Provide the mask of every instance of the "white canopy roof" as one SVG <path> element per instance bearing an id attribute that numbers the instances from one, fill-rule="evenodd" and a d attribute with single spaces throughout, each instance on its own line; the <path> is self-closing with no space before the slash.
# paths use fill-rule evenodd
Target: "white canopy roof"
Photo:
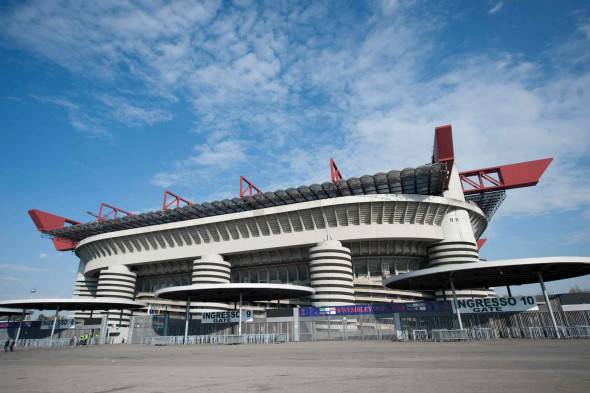
<path id="1" fill-rule="evenodd" d="M 391 276 L 384 281 L 384 286 L 392 289 L 431 290 L 437 290 L 449 288 L 449 279 L 452 275 L 454 286 L 459 289 L 482 288 L 510 285 L 519 285 L 539 282 L 538 272 L 541 272 L 544 280 L 549 281 L 571 278 L 590 274 L 590 257 L 564 257 L 551 257 L 516 259 L 482 262 L 443 265 L 431 268 L 423 269 L 399 275 Z"/>
<path id="2" fill-rule="evenodd" d="M 131 300 L 107 297 L 91 298 L 82 297 L 78 298 L 56 298 L 34 299 L 21 299 L 0 301 L 0 307 L 41 310 L 55 310 L 59 308 L 59 310 L 89 310 L 132 309 L 139 309 L 147 306 L 146 304 Z"/>
<path id="3" fill-rule="evenodd" d="M 156 292 L 156 296 L 166 299 L 177 300 L 186 300 L 190 297 L 191 300 L 198 301 L 235 302 L 239 300 L 241 293 L 243 301 L 255 301 L 285 299 L 306 297 L 310 296 L 314 293 L 314 289 L 310 287 L 287 284 L 244 283 L 243 283 L 230 283 L 226 284 L 197 284 L 165 288 Z"/>

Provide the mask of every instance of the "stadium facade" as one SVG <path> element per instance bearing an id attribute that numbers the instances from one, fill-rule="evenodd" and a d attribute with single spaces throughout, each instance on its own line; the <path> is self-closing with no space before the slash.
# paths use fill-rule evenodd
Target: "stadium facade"
<path id="1" fill-rule="evenodd" d="M 183 314 L 184 302 L 156 298 L 154 294 L 158 289 L 195 283 L 288 283 L 314 287 L 315 293 L 312 297 L 281 302 L 280 306 L 311 305 L 317 306 L 399 302 L 420 299 L 432 299 L 445 295 L 431 291 L 420 292 L 385 288 L 382 281 L 390 276 L 449 263 L 478 262 L 482 235 L 509 188 L 531 186 L 537 183 L 551 159 L 459 172 L 455 164 L 451 125 L 436 128 L 432 159 L 424 166 L 343 179 L 339 169 L 331 160 L 331 182 L 263 193 L 246 179 L 240 179 L 246 186 L 237 198 L 195 204 L 166 191 L 163 210 L 135 215 L 109 205 L 102 205 L 96 222 L 81 223 L 39 210 L 28 211 L 38 230 L 52 237 L 56 249 L 62 251 L 73 250 L 80 260 L 75 287 L 75 297 L 115 297 L 146 302 L 152 308 Z M 222 303 L 191 303 L 191 312 L 197 316 L 204 311 L 231 309 L 234 305 Z M 462 290 L 461 295 L 486 296 L 492 293 L 488 288 Z M 268 303 L 253 303 L 248 306 L 257 312 L 263 312 Z M 123 327 L 127 326 L 131 310 L 123 313 Z M 166 201 L 166 196 L 173 196 L 176 207 Z M 121 316 L 117 315 L 112 318 L 112 325 L 118 324 Z"/>

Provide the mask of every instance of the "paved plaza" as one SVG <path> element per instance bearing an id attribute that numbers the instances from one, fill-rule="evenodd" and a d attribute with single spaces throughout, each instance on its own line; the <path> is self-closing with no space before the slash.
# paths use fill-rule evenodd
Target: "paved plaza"
<path id="1" fill-rule="evenodd" d="M 256 392 L 430 392 L 590 392 L 590 341 L 500 341 L 490 342 L 442 343 L 348 342 L 295 343 L 267 345 L 162 347 L 126 345 L 31 350 L 0 354 L 0 392 L 89 392 L 96 393 L 119 392 Z"/>

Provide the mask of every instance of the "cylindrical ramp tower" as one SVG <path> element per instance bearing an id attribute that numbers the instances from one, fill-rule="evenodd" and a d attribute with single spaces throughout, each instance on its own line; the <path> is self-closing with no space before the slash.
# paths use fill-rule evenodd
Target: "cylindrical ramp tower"
<path id="1" fill-rule="evenodd" d="M 209 254 L 193 261 L 192 284 L 226 284 L 230 282 L 231 272 L 231 264 L 223 259 L 222 255 L 214 254 Z M 223 311 L 231 309 L 230 305 L 225 303 L 207 302 L 191 302 L 191 313 L 199 314 L 204 312 L 219 311 Z"/>
<path id="2" fill-rule="evenodd" d="M 454 209 L 446 214 L 441 224 L 444 236 L 444 240 L 438 242 L 431 245 L 428 249 L 429 265 L 432 267 L 450 263 L 453 264 L 460 263 L 479 262 L 479 256 L 468 212 L 463 209 Z"/>
<path id="3" fill-rule="evenodd" d="M 97 297 L 111 297 L 131 300 L 135 299 L 136 273 L 131 272 L 125 265 L 112 266 L 100 272 L 97 289 Z M 123 310 L 122 313 L 118 310 L 109 311 L 108 325 L 118 327 L 128 327 L 131 314 L 131 310 Z"/>
<path id="4" fill-rule="evenodd" d="M 347 305 L 354 304 L 353 274 L 350 249 L 342 246 L 340 241 L 329 240 L 320 243 L 309 250 L 310 282 L 316 293 L 312 296 L 312 302 L 313 306 Z"/>
<path id="5" fill-rule="evenodd" d="M 94 277 L 85 276 L 84 274 L 85 262 L 80 261 L 78 272 L 76 274 L 76 280 L 74 292 L 74 297 L 90 298 L 94 298 L 96 296 L 98 279 Z M 86 319 L 90 317 L 90 312 L 86 311 L 77 311 L 73 314 L 75 318 Z"/>

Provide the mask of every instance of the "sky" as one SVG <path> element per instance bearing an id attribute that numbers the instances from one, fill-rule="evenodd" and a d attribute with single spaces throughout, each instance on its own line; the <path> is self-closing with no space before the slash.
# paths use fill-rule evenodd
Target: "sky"
<path id="1" fill-rule="evenodd" d="M 480 255 L 488 260 L 544 256 L 590 256 L 590 110 L 590 5 L 584 1 L 303 1 L 99 2 L 57 1 L 4 1 L 0 3 L 0 223 L 0 298 L 28 297 L 33 287 L 38 297 L 71 296 L 78 263 L 73 252 L 57 253 L 49 240 L 37 233 L 26 212 L 33 207 L 86 223 L 102 201 L 133 212 L 160 209 L 164 189 L 169 189 L 195 202 L 237 196 L 241 174 L 265 191 L 329 180 L 329 157 L 333 157 L 346 178 L 429 163 L 436 125 L 453 125 L 456 163 L 460 171 L 549 157 L 555 159 L 537 187 L 508 191 L 508 197 L 483 234 L 488 240 Z M 550 292 L 566 292 L 575 285 L 590 290 L 589 276 L 548 284 Z M 522 286 L 512 293 L 537 293 L 538 286 Z"/>

